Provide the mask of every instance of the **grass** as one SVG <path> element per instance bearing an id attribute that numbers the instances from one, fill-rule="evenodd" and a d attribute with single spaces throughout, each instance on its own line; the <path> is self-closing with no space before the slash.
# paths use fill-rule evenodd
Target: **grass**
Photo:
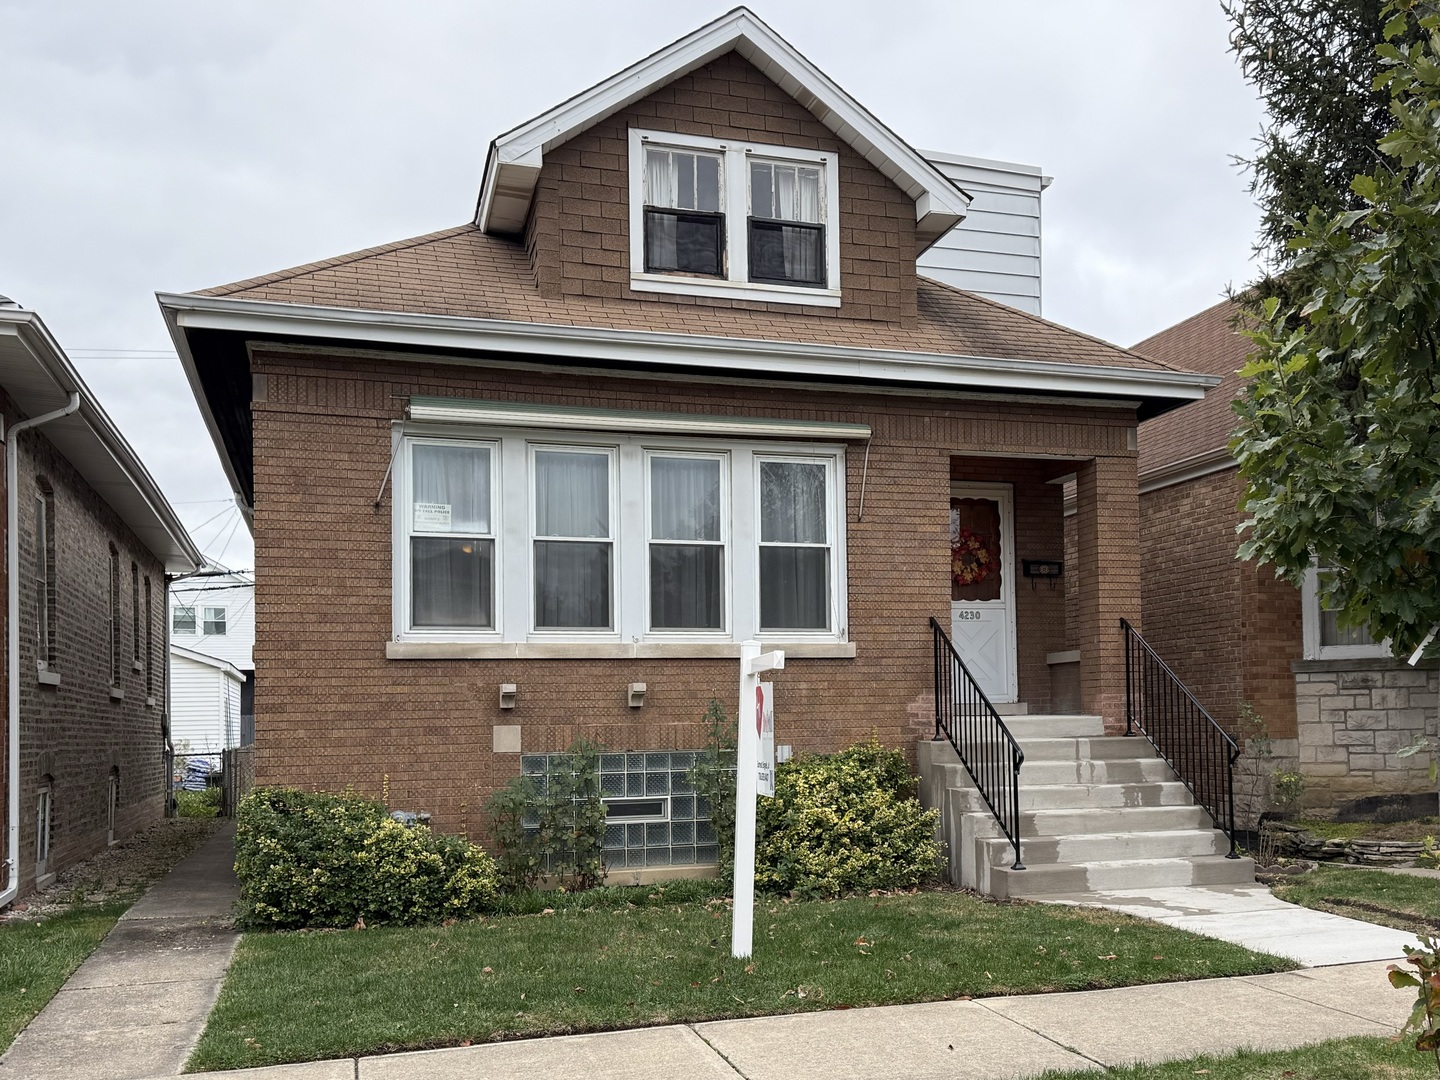
<path id="1" fill-rule="evenodd" d="M 1001 994 L 1094 988 L 1289 969 L 1292 962 L 1106 911 L 1031 904 L 997 904 L 960 891 L 940 891 L 818 902 L 761 901 L 757 908 L 753 963 L 730 959 L 730 908 L 724 899 L 676 901 L 674 892 L 612 889 L 568 898 L 562 907 L 538 914 L 502 916 L 443 927 L 247 935 L 241 942 L 218 1002 L 188 1069 L 225 1069 L 515 1038 L 738 1017 Z M 620 902 L 628 893 L 644 906 Z"/>
<path id="2" fill-rule="evenodd" d="M 1372 840 L 1418 842 L 1428 836 L 1440 835 L 1440 818 L 1432 817 L 1392 822 L 1339 822 L 1319 820 L 1298 820 L 1287 823 L 1298 827 L 1320 838 L 1330 840 Z"/>
<path id="3" fill-rule="evenodd" d="M 215 818 L 219 813 L 222 793 L 219 788 L 208 788 L 204 791 L 194 791 L 176 790 L 175 795 L 177 816 L 183 818 Z"/>
<path id="4" fill-rule="evenodd" d="M 128 901 L 95 906 L 81 907 L 41 920 L 0 923 L 0 1054 L 9 1047 L 16 1036 L 49 1001 L 80 964 L 94 949 L 129 905 Z"/>
<path id="5" fill-rule="evenodd" d="M 1153 1065 L 1140 1065 L 1112 1068 L 1102 1071 L 1046 1072 L 1041 1080 L 1192 1080 L 1200 1074 L 1208 1080 L 1404 1080 L 1436 1076 L 1435 1056 L 1414 1050 L 1412 1042 L 1372 1036 L 1340 1039 L 1288 1051 L 1244 1051 L 1219 1057 L 1205 1056 Z"/>
<path id="6" fill-rule="evenodd" d="M 1273 886 L 1272 891 L 1281 899 L 1305 906 L 1418 933 L 1440 931 L 1440 881 L 1432 878 L 1321 864 L 1313 871 Z"/>

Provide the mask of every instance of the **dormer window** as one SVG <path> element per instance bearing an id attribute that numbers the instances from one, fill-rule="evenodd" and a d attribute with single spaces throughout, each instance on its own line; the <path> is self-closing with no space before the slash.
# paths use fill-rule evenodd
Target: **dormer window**
<path id="1" fill-rule="evenodd" d="M 725 246 L 725 216 L 721 208 L 721 175 L 723 159 L 721 155 L 647 147 L 645 153 L 644 201 L 645 271 L 652 273 L 690 273 L 723 277 Z"/>
<path id="2" fill-rule="evenodd" d="M 631 288 L 635 290 L 826 306 L 839 306 L 838 158 L 834 153 L 632 129 L 630 135 Z"/>

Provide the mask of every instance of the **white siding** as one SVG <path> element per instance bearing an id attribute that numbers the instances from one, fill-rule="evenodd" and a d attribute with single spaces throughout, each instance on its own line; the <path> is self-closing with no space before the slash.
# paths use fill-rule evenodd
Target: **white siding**
<path id="1" fill-rule="evenodd" d="M 171 618 L 176 607 L 194 607 L 196 611 L 196 632 L 192 634 L 171 634 L 174 644 L 224 660 L 243 671 L 250 671 L 254 669 L 253 654 L 255 631 L 254 608 L 254 587 L 248 578 L 236 574 L 220 577 L 201 577 L 183 580 L 172 585 L 170 592 Z M 224 607 L 226 611 L 226 633 L 222 635 L 205 635 L 202 610 L 207 607 Z"/>
<path id="2" fill-rule="evenodd" d="M 1041 193 L 1050 181 L 1037 167 L 925 151 L 926 157 L 974 198 L 966 218 L 919 258 L 916 269 L 923 275 L 1037 315 L 1041 314 Z"/>
<path id="3" fill-rule="evenodd" d="M 214 754 L 238 744 L 240 715 L 240 682 L 228 672 L 173 652 L 171 656 L 170 714 L 172 742 L 178 753 Z"/>

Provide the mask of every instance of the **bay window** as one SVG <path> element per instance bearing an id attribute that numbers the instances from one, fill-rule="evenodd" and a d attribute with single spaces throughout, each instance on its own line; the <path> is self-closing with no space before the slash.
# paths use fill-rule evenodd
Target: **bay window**
<path id="1" fill-rule="evenodd" d="M 630 182 L 631 288 L 636 290 L 827 306 L 840 305 L 838 157 L 835 153 L 680 134 L 630 129 Z"/>
<path id="2" fill-rule="evenodd" d="M 659 655 L 716 655 L 702 651 L 758 637 L 835 648 L 845 642 L 843 524 L 837 492 L 843 491 L 843 449 L 839 446 L 701 438 L 486 427 L 481 438 L 433 428 L 399 433 L 394 498 L 394 642 L 416 644 L 393 655 L 428 655 L 420 646 L 432 642 L 443 655 L 516 655 L 516 645 L 534 646 L 536 656 L 563 655 L 570 645 L 619 651 L 654 647 Z"/>

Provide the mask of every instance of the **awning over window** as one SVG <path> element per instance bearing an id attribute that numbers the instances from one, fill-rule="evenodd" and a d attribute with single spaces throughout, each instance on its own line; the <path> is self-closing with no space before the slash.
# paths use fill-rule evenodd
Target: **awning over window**
<path id="1" fill-rule="evenodd" d="M 412 396 L 407 409 L 409 419 L 417 422 L 620 432 L 638 432 L 680 435 L 720 435 L 796 439 L 865 440 L 871 437 L 870 425 L 784 420 L 774 418 L 557 407 L 516 403 Z"/>

